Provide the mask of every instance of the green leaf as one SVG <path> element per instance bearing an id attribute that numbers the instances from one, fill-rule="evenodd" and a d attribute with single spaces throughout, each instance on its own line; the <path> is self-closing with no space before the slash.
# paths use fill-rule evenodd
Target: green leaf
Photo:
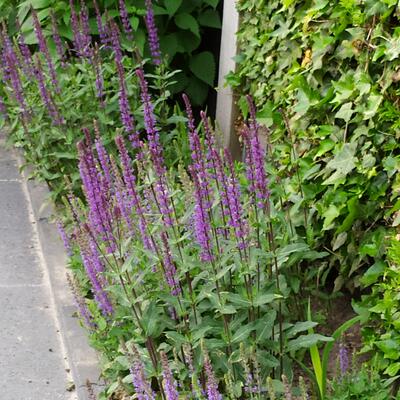
<path id="1" fill-rule="evenodd" d="M 189 79 L 188 85 L 186 89 L 186 92 L 192 101 L 193 105 L 198 106 L 196 105 L 201 105 L 205 100 L 207 97 L 208 91 L 209 86 L 200 80 L 195 77 L 191 77 L 193 78 Z"/>
<path id="2" fill-rule="evenodd" d="M 195 55 L 191 58 L 189 63 L 189 67 L 195 76 L 210 86 L 213 86 L 215 78 L 216 71 L 216 67 L 214 57 L 212 53 L 207 51 Z"/>
<path id="3" fill-rule="evenodd" d="M 289 328 L 286 332 L 286 337 L 290 338 L 296 335 L 301 332 L 309 330 L 313 328 L 319 324 L 317 322 L 309 321 L 305 321 L 303 322 L 298 322 L 293 326 Z"/>
<path id="4" fill-rule="evenodd" d="M 214 8 L 216 8 L 217 4 L 218 6 L 219 0 L 203 0 L 204 3 L 209 5 L 213 7 Z"/>
<path id="5" fill-rule="evenodd" d="M 319 334 L 308 334 L 306 335 L 302 335 L 297 338 L 290 341 L 289 340 L 288 347 L 288 351 L 295 351 L 300 349 L 301 348 L 310 348 L 320 342 L 329 342 L 333 341 L 333 338 L 329 337 Z"/>
<path id="6" fill-rule="evenodd" d="M 340 212 L 338 208 L 333 204 L 331 204 L 327 210 L 323 213 L 324 221 L 323 227 L 322 230 L 327 230 L 332 228 L 332 223 L 340 214 Z"/>
<path id="7" fill-rule="evenodd" d="M 243 342 L 248 338 L 250 334 L 254 329 L 255 328 L 250 325 L 245 325 L 241 327 L 236 331 L 231 340 L 232 343 L 239 343 Z"/>
<path id="8" fill-rule="evenodd" d="M 364 120 L 372 118 L 376 113 L 378 110 L 381 103 L 383 99 L 383 96 L 379 95 L 370 95 L 368 99 L 367 105 L 365 110 L 363 114 L 363 118 Z"/>
<path id="9" fill-rule="evenodd" d="M 218 29 L 222 28 L 221 27 L 221 22 L 220 17 L 218 11 L 214 10 L 206 10 L 206 11 L 199 15 L 198 17 L 198 21 L 200 25 Z"/>
<path id="10" fill-rule="evenodd" d="M 386 268 L 387 267 L 385 262 L 381 260 L 378 260 L 369 268 L 361 278 L 361 283 L 366 286 L 370 286 L 371 284 L 375 283 L 380 276 L 382 276 Z"/>
<path id="11" fill-rule="evenodd" d="M 225 305 L 221 307 L 220 306 L 219 310 L 221 314 L 236 314 L 237 311 L 235 307 L 231 305 Z"/>
<path id="12" fill-rule="evenodd" d="M 257 321 L 256 326 L 257 335 L 256 342 L 259 343 L 264 341 L 265 340 L 270 338 L 272 334 L 272 330 L 274 326 L 277 314 L 275 310 L 272 310 L 263 318 Z"/>
<path id="13" fill-rule="evenodd" d="M 282 296 L 280 296 L 273 294 L 258 294 L 258 295 L 254 300 L 253 305 L 256 307 L 267 304 L 272 302 L 276 299 Z"/>
<path id="14" fill-rule="evenodd" d="M 332 247 L 332 251 L 336 251 L 339 248 L 346 242 L 347 238 L 347 232 L 340 232 L 336 237 Z"/>
<path id="15" fill-rule="evenodd" d="M 198 37 L 200 37 L 199 27 L 198 23 L 194 17 L 188 13 L 181 13 L 176 15 L 174 19 L 177 26 L 182 29 L 191 31 L 194 34 Z"/>
<path id="16" fill-rule="evenodd" d="M 349 122 L 354 112 L 354 111 L 352 108 L 352 103 L 350 102 L 343 104 L 339 110 L 335 115 L 335 118 L 339 118 L 345 120 L 343 121 Z"/>
<path id="17" fill-rule="evenodd" d="M 349 173 L 355 168 L 356 164 L 357 158 L 354 156 L 357 148 L 357 143 L 345 143 L 342 148 L 328 164 L 327 163 L 326 169 L 335 172 L 321 184 L 326 185 L 335 184 L 342 180 Z"/>
<path id="18" fill-rule="evenodd" d="M 165 3 L 165 7 L 169 15 L 169 16 L 173 16 L 179 8 L 181 5 L 183 0 L 166 0 Z"/>

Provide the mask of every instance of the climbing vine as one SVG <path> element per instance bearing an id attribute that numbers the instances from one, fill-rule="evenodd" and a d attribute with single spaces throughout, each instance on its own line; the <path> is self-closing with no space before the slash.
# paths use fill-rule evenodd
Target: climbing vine
<path id="1" fill-rule="evenodd" d="M 301 222 L 309 232 L 309 240 L 317 243 L 329 253 L 324 271 L 312 272 L 320 278 L 335 270 L 335 290 L 345 285 L 352 289 L 360 284 L 359 279 L 365 268 L 384 257 L 384 236 L 400 224 L 400 184 L 399 131 L 400 111 L 399 105 L 400 55 L 399 9 L 395 0 L 343 0 L 339 1 L 319 0 L 300 1 L 294 0 L 240 0 L 237 5 L 242 18 L 238 36 L 240 51 L 237 57 L 238 71 L 227 76 L 228 82 L 240 93 L 252 92 L 260 111 L 257 118 L 272 132 L 269 137 L 272 145 L 273 156 L 286 161 L 286 166 L 277 171 L 287 192 L 282 195 L 288 204 L 298 196 L 302 196 L 302 205 L 307 212 L 307 220 Z M 239 97 L 238 104 L 243 112 L 247 113 L 246 102 Z M 290 141 L 295 144 L 295 151 L 290 151 Z"/>

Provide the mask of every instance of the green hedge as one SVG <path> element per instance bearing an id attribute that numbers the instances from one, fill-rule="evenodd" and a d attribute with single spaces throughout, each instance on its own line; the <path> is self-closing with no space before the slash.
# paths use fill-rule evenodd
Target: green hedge
<path id="1" fill-rule="evenodd" d="M 237 73 L 228 75 L 228 82 L 241 93 L 251 92 L 259 108 L 259 122 L 272 129 L 271 139 L 275 157 L 287 164 L 276 172 L 282 178 L 286 192 L 285 202 L 294 202 L 296 197 L 301 196 L 301 205 L 308 213 L 308 221 L 304 223 L 313 237 L 310 239 L 329 252 L 325 272 L 334 267 L 340 271 L 334 286 L 339 290 L 345 283 L 349 288 L 359 285 L 360 272 L 384 255 L 384 237 L 392 227 L 400 223 L 398 211 L 400 207 L 399 193 L 400 189 L 399 129 L 400 33 L 397 0 L 345 0 L 339 1 L 319 0 L 307 1 L 285 0 L 262 1 L 258 0 L 240 0 L 237 5 L 241 15 L 241 25 L 238 37 L 240 48 Z M 245 98 L 238 98 L 241 111 L 247 112 Z M 293 153 L 288 144 L 292 139 L 297 150 Z M 283 116 L 287 116 L 286 125 Z"/>

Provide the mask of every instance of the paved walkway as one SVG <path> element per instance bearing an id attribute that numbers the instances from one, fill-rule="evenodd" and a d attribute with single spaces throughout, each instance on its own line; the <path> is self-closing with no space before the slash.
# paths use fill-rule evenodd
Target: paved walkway
<path id="1" fill-rule="evenodd" d="M 0 136 L 0 399 L 5 400 L 73 400 L 78 397 L 75 391 L 69 392 L 67 389 L 72 379 L 65 348 L 60 332 L 60 325 L 57 315 L 55 302 L 48 273 L 38 237 L 38 233 L 25 181 L 19 175 L 16 157 L 10 150 L 5 149 L 3 140 Z"/>

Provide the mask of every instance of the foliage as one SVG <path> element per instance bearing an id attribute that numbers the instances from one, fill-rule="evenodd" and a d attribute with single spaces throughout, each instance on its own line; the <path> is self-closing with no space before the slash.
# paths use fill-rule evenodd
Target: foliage
<path id="1" fill-rule="evenodd" d="M 68 248 L 74 247 L 72 263 L 77 281 L 78 302 L 81 306 L 81 316 L 92 333 L 93 344 L 100 350 L 106 360 L 104 374 L 113 383 L 107 390 L 107 396 L 122 388 L 130 395 L 135 374 L 130 368 L 138 362 L 143 363 L 147 379 L 159 396 L 163 376 L 160 361 L 161 352 L 166 355 L 182 395 L 208 399 L 221 398 L 202 394 L 198 387 L 209 388 L 210 384 L 227 398 L 265 399 L 268 377 L 285 375 L 292 379 L 291 362 L 298 352 L 331 338 L 306 331 L 318 325 L 312 321 L 299 322 L 296 318 L 296 297 L 287 280 L 295 260 L 312 259 L 317 263 L 318 257 L 295 231 L 287 232 L 287 214 L 280 204 L 279 184 L 271 177 L 267 191 L 263 152 L 258 139 L 258 127 L 253 116 L 249 121 L 247 142 L 252 161 L 234 166 L 228 152 L 220 153 L 217 149 L 206 116 L 202 115 L 206 140 L 201 144 L 187 99 L 188 129 L 192 160 L 187 172 L 184 168 L 167 172 L 162 165 L 162 150 L 144 83 L 140 80 L 148 140 L 148 146 L 136 147 L 132 161 L 127 152 L 121 135 L 116 138 L 118 153 L 105 155 L 99 137 L 93 145 L 88 135 L 80 145 L 80 170 L 87 206 L 70 196 L 66 199 L 72 225 L 63 236 Z M 209 379 L 211 359 L 214 376 Z"/>
<path id="2" fill-rule="evenodd" d="M 76 143 L 82 128 L 92 125 L 95 119 L 101 130 L 105 143 L 113 145 L 113 139 L 118 132 L 126 129 L 121 111 L 121 87 L 126 84 L 127 107 L 139 130 L 143 127 L 143 114 L 140 103 L 137 78 L 132 71 L 140 65 L 153 72 L 148 74 L 153 92 L 158 94 L 154 112 L 159 116 L 159 128 L 162 135 L 162 142 L 166 149 L 166 158 L 169 166 L 186 161 L 189 151 L 183 146 L 172 145 L 177 141 L 183 142 L 181 136 L 186 137 L 186 130 L 178 107 L 171 99 L 171 86 L 175 84 L 178 71 L 172 71 L 163 63 L 155 68 L 150 66 L 149 60 L 143 60 L 128 53 L 122 57 L 121 64 L 124 71 L 122 79 L 118 71 L 118 63 L 116 59 L 116 49 L 111 49 L 94 42 L 90 57 L 78 56 L 74 48 L 70 49 L 71 55 L 66 61 L 57 53 L 51 53 L 51 49 L 55 47 L 54 36 L 44 44 L 49 48 L 57 83 L 52 77 L 52 71 L 42 50 L 27 61 L 21 54 L 21 36 L 16 36 L 11 59 L 15 58 L 19 63 L 13 67 L 17 73 L 16 78 L 20 83 L 22 96 L 28 110 L 25 116 L 21 111 L 21 104 L 15 98 L 15 82 L 9 77 L 7 72 L 12 64 L 7 63 L 2 66 L 4 84 L 0 89 L 0 100 L 4 101 L 6 117 L 2 122 L 10 132 L 10 137 L 17 146 L 24 149 L 27 162 L 35 164 L 35 175 L 47 181 L 52 190 L 52 197 L 58 202 L 67 189 L 76 193 L 80 190 L 78 184 L 79 173 L 76 169 L 77 159 Z M 44 82 L 42 90 L 38 80 L 38 74 L 42 74 Z M 62 119 L 62 123 L 55 122 L 54 113 Z M 6 47 L 3 42 L 3 61 Z M 43 94 L 43 89 L 47 93 L 48 101 Z"/>
<path id="3" fill-rule="evenodd" d="M 400 243 L 397 237 L 392 237 L 388 242 L 388 258 L 387 263 L 381 262 L 377 262 L 367 270 L 362 279 L 363 284 L 367 287 L 371 287 L 371 292 L 362 296 L 362 301 L 358 304 L 356 309 L 362 318 L 364 323 L 363 334 L 364 346 L 361 352 L 372 352 L 376 354 L 377 362 L 377 367 L 390 377 L 399 377 L 400 367 L 399 347 L 400 345 L 399 322 L 400 297 L 399 296 L 400 274 Z"/>
<path id="4" fill-rule="evenodd" d="M 186 0 L 161 0 L 154 4 L 154 9 L 160 40 L 161 50 L 164 56 L 164 61 L 173 70 L 181 70 L 178 77 L 178 82 L 171 88 L 174 93 L 185 91 L 191 98 L 194 104 L 201 105 L 206 101 L 209 91 L 214 85 L 216 77 L 216 59 L 218 48 L 212 47 L 207 42 L 209 36 L 217 37 L 221 24 L 218 8 L 219 0 Z M 18 16 L 22 24 L 22 30 L 29 45 L 38 43 L 33 30 L 32 19 L 29 12 L 30 5 L 39 10 L 39 17 L 46 33 L 50 35 L 51 29 L 50 11 L 54 10 L 62 39 L 72 41 L 73 35 L 70 19 L 71 12 L 69 2 L 65 0 L 27 0 L 19 1 Z M 144 57 L 149 57 L 150 53 L 148 44 L 146 40 L 146 28 L 143 18 L 146 12 L 143 0 L 126 2 L 129 15 L 129 20 L 133 29 L 134 46 L 128 36 L 124 39 L 123 46 L 127 52 L 137 51 Z M 106 18 L 105 9 L 108 16 L 119 18 L 119 0 L 97 0 L 104 22 Z M 84 2 L 89 10 L 89 24 L 92 35 L 99 35 L 93 1 Z M 16 30 L 13 17 L 10 22 L 10 29 L 13 34 Z M 79 7 L 79 1 L 75 0 L 76 6 Z"/>
<path id="5" fill-rule="evenodd" d="M 381 400 L 385 400 L 394 399 L 390 392 L 390 385 L 391 381 L 383 381 L 378 370 L 372 365 L 365 363 L 360 366 L 355 364 L 351 370 L 331 383 L 331 392 L 327 397 L 328 400 L 368 400 L 372 399 Z"/>
<path id="6" fill-rule="evenodd" d="M 240 0 L 237 5 L 241 15 L 241 25 L 238 35 L 240 49 L 237 73 L 228 75 L 228 82 L 243 93 L 250 91 L 259 107 L 258 121 L 274 130 L 270 135 L 275 159 L 285 160 L 284 165 L 278 172 L 290 203 L 292 198 L 303 197 L 303 205 L 310 210 L 308 223 L 311 243 L 329 251 L 325 268 L 317 272 L 322 282 L 333 268 L 339 271 L 334 287 L 337 291 L 345 285 L 352 290 L 360 285 L 359 279 L 366 267 L 383 261 L 383 241 L 390 224 L 399 224 L 392 217 L 400 207 L 399 140 L 398 74 L 399 62 L 397 2 L 387 0 L 331 2 L 327 0 L 303 1 L 290 0 L 262 2 L 257 0 Z M 243 112 L 247 113 L 247 106 L 243 96 L 238 103 Z"/>

